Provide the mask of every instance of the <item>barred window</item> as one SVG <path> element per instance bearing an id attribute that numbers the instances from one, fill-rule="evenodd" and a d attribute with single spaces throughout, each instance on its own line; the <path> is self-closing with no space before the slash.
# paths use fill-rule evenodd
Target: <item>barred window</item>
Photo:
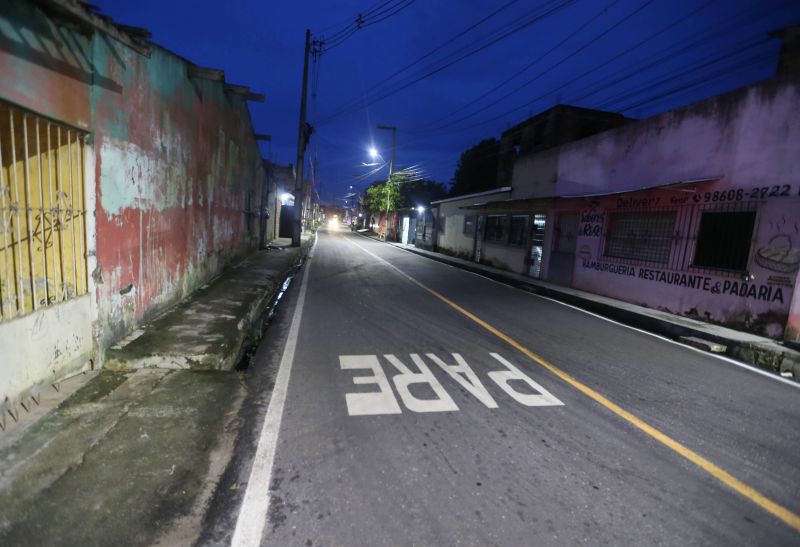
<path id="1" fill-rule="evenodd" d="M 673 238 L 673 230 L 676 218 L 676 211 L 667 212 L 624 212 L 611 214 L 608 232 L 606 238 L 606 249 L 605 253 L 607 257 L 662 263 L 668 262 L 671 250 Z"/>
<path id="2" fill-rule="evenodd" d="M 465 215 L 464 220 L 463 233 L 467 235 L 474 235 L 475 229 L 475 225 L 476 215 Z"/>
<path id="3" fill-rule="evenodd" d="M 714 211 L 704 211 L 701 217 L 693 266 L 738 271 L 746 271 L 756 215 L 755 211 L 736 211 L 732 212 Z"/>
<path id="4" fill-rule="evenodd" d="M 86 248 L 83 158 L 85 134 L 0 101 L 0 320 L 13 318 L 86 293 L 88 289 Z"/>
<path id="5" fill-rule="evenodd" d="M 508 217 L 505 215 L 488 215 L 486 221 L 485 237 L 486 241 L 504 242 L 508 239 Z"/>
<path id="6" fill-rule="evenodd" d="M 528 215 L 514 215 L 511 217 L 510 228 L 510 233 L 509 244 L 517 246 L 523 246 L 526 242 L 526 234 L 528 226 Z"/>

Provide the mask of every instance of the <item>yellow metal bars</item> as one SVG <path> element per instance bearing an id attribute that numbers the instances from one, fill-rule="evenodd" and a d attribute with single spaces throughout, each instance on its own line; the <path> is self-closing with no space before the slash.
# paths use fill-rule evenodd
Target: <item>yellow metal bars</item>
<path id="1" fill-rule="evenodd" d="M 85 232 L 84 160 L 85 134 L 0 101 L 0 246 L 0 321 L 13 318 L 85 293 L 88 289 Z"/>

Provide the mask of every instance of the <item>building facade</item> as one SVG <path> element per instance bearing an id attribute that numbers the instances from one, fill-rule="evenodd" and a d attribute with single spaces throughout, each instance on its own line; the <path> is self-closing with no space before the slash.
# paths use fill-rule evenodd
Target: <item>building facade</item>
<path id="1" fill-rule="evenodd" d="M 797 168 L 797 151 L 800 147 L 800 81 L 794 76 L 785 75 L 640 121 L 625 120 L 616 127 L 569 142 L 514 157 L 510 193 L 482 204 L 468 204 L 469 199 L 439 203 L 447 218 L 445 232 L 437 236 L 437 245 L 475 260 L 551 282 L 800 344 L 800 299 L 797 288 L 800 259 L 800 172 Z M 481 244 L 470 255 L 469 244 L 447 233 L 474 222 Z"/>
<path id="2" fill-rule="evenodd" d="M 228 261 L 258 246 L 265 174 L 246 101 L 263 99 L 242 86 L 227 85 L 221 71 L 202 68 L 144 39 L 147 31 L 118 26 L 94 13 L 89 5 L 75 3 L 68 11 L 58 2 L 7 1 L 0 17 L 0 126 L 0 211 L 0 319 L 0 404 L 9 404 L 77 371 L 102 365 L 104 349 L 219 274 Z"/>

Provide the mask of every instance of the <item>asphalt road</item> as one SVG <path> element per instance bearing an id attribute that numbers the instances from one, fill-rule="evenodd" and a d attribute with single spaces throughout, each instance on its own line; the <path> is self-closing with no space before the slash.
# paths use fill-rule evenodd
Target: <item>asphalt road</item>
<path id="1" fill-rule="evenodd" d="M 346 231 L 320 231 L 313 254 L 287 294 L 280 321 L 261 348 L 261 390 L 275 389 L 271 396 L 259 392 L 227 482 L 241 478 L 225 502 L 215 504 L 213 529 L 204 536 L 208 543 L 287 545 L 800 545 L 800 389 L 713 357 Z"/>

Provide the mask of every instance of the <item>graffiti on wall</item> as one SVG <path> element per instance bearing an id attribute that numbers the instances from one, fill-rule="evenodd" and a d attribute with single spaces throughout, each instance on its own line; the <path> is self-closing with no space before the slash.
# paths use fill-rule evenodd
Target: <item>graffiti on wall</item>
<path id="1" fill-rule="evenodd" d="M 580 224 L 578 236 L 587 237 L 601 237 L 603 233 L 603 229 L 605 224 L 605 211 L 597 211 L 597 204 L 593 204 L 589 209 L 581 212 L 579 219 Z"/>

